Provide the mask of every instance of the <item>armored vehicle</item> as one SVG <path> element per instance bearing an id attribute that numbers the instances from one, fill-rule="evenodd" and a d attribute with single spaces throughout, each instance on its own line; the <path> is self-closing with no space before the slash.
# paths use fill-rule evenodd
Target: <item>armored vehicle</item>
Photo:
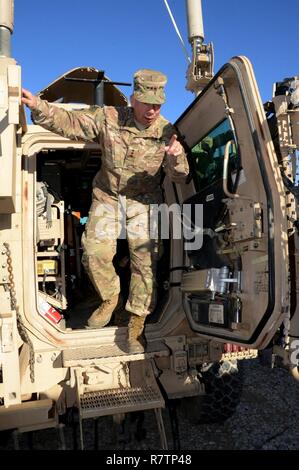
<path id="1" fill-rule="evenodd" d="M 81 263 L 81 238 L 90 205 L 92 179 L 99 168 L 101 150 L 97 144 L 71 141 L 27 122 L 21 102 L 21 68 L 10 55 L 10 38 L 13 28 L 13 1 L 0 0 L 0 120 L 1 124 L 0 149 L 0 430 L 28 431 L 60 426 L 61 418 L 75 407 L 79 413 L 82 448 L 84 444 L 83 419 L 108 415 L 122 416 L 127 412 L 150 409 L 155 411 L 160 431 L 162 448 L 167 448 L 161 410 L 167 400 L 180 399 L 194 421 L 216 422 L 228 418 L 237 406 L 242 387 L 241 360 L 257 356 L 257 351 L 271 348 L 298 379 L 299 315 L 297 304 L 298 228 L 298 189 L 296 185 L 296 155 L 299 145 L 299 78 L 293 76 L 275 84 L 272 100 L 263 106 L 250 61 L 245 57 L 234 57 L 213 76 L 212 69 L 212 46 L 203 43 L 200 1 L 186 1 L 193 58 L 188 73 L 188 87 L 198 95 L 176 122 L 188 153 L 190 173 L 183 185 L 163 179 L 164 204 L 171 214 L 168 234 L 159 245 L 158 303 L 145 328 L 147 345 L 143 353 L 129 354 L 126 348 L 127 329 L 125 315 L 121 326 L 110 325 L 99 330 L 86 328 L 87 319 L 98 301 Z M 42 90 L 39 95 L 58 106 L 70 109 L 80 109 L 95 105 L 126 105 L 128 101 L 117 85 L 96 68 L 81 67 L 69 71 Z M 121 278 L 123 295 L 127 293 L 129 278 L 129 262 L 126 241 L 120 240 L 115 265 Z M 181 236 L 174 236 L 178 227 L 182 228 Z M 183 230 L 188 222 L 192 230 Z"/>

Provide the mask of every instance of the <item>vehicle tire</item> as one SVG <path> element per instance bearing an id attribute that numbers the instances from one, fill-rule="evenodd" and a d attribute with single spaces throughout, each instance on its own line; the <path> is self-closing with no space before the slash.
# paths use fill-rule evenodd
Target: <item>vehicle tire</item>
<path id="1" fill-rule="evenodd" d="M 228 360 L 211 364 L 200 373 L 200 380 L 204 383 L 206 394 L 195 397 L 187 398 L 183 400 L 183 407 L 190 421 L 194 424 L 207 424 L 223 422 L 233 415 L 240 400 L 243 384 L 243 373 L 241 363 L 236 360 Z"/>

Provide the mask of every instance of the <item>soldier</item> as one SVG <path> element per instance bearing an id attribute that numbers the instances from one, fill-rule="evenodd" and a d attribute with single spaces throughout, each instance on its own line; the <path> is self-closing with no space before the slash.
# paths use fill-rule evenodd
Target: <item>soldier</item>
<path id="1" fill-rule="evenodd" d="M 119 278 L 115 272 L 112 262 L 116 249 L 119 229 L 113 230 L 120 223 L 119 206 L 123 214 L 130 255 L 131 278 L 126 309 L 131 314 L 128 329 L 128 344 L 130 352 L 143 351 L 143 346 L 141 341 L 146 316 L 152 312 L 155 306 L 156 296 L 155 280 L 157 257 L 154 240 L 150 238 L 149 223 L 150 205 L 162 202 L 160 183 L 162 166 L 173 182 L 184 182 L 189 170 L 185 153 L 172 125 L 160 115 L 160 109 L 165 100 L 164 87 L 167 80 L 165 75 L 157 71 L 142 69 L 134 74 L 134 89 L 131 99 L 131 107 L 93 107 L 87 110 L 77 110 L 69 111 L 48 103 L 24 89 L 22 101 L 31 109 L 34 122 L 69 139 L 99 142 L 102 149 L 101 166 L 93 181 L 93 199 L 85 232 L 82 237 L 83 253 L 82 262 L 103 302 L 93 313 L 87 322 L 90 327 L 100 328 L 108 324 L 114 310 L 121 305 Z"/>

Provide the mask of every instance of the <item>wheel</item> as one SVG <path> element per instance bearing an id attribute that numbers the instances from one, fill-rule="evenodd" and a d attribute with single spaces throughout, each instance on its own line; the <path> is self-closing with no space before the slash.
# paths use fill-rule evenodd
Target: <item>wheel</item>
<path id="1" fill-rule="evenodd" d="M 299 367 L 297 366 L 292 366 L 290 370 L 292 375 L 296 381 L 299 381 Z"/>
<path id="2" fill-rule="evenodd" d="M 221 361 L 210 365 L 200 372 L 200 380 L 204 383 L 206 394 L 194 397 L 186 398 L 183 401 L 183 407 L 190 421 L 194 424 L 204 424 L 219 423 L 224 421 L 234 414 L 236 408 L 240 401 L 243 383 L 243 375 L 241 365 L 236 359 L 229 361 Z"/>

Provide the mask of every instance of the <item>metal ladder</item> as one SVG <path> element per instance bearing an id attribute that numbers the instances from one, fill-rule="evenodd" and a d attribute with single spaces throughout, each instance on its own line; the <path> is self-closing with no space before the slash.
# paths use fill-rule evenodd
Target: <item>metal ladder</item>
<path id="1" fill-rule="evenodd" d="M 137 411 L 154 410 L 160 437 L 162 450 L 167 450 L 168 448 L 164 424 L 162 416 L 161 409 L 165 407 L 165 403 L 156 381 L 152 367 L 151 368 L 151 376 L 147 382 L 141 386 L 137 386 L 100 390 L 84 393 L 80 393 L 79 380 L 80 370 L 76 369 L 77 396 L 79 415 L 80 443 L 80 448 L 84 450 L 84 436 L 82 423 L 84 419 L 95 418 L 111 415 L 119 415 Z"/>

